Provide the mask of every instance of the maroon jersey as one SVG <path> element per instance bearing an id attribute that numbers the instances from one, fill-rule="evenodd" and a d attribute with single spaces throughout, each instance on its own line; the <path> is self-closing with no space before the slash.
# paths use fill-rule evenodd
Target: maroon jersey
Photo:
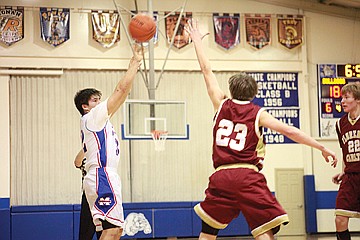
<path id="1" fill-rule="evenodd" d="M 240 101 L 232 99 L 226 99 L 221 104 L 215 116 L 213 131 L 213 164 L 215 168 L 227 164 L 246 163 L 256 165 L 261 169 L 265 151 L 265 144 L 263 140 L 261 129 L 259 127 L 259 116 L 262 110 L 262 108 L 248 101 Z"/>
<path id="2" fill-rule="evenodd" d="M 344 172 L 349 173 L 360 172 L 360 120 L 353 120 L 349 119 L 348 114 L 343 115 L 336 123 L 336 130 L 338 137 L 339 143 L 342 150 L 343 159 L 345 166 Z"/>

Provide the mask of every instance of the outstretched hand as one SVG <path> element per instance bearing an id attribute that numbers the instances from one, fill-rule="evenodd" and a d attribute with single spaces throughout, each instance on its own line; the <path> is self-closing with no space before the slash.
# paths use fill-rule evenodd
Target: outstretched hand
<path id="1" fill-rule="evenodd" d="M 202 40 L 205 36 L 209 35 L 209 33 L 205 33 L 205 34 L 200 33 L 199 29 L 198 28 L 198 20 L 194 20 L 190 19 L 189 21 L 188 19 L 188 23 L 185 27 L 185 29 L 189 34 L 191 39 L 194 41 Z"/>
<path id="2" fill-rule="evenodd" d="M 326 148 L 322 151 L 322 155 L 327 163 L 328 162 L 331 160 L 331 166 L 335 168 L 337 164 L 338 160 L 335 154 L 335 153 L 330 150 Z"/>
<path id="3" fill-rule="evenodd" d="M 138 44 L 134 44 L 133 47 L 133 55 L 132 59 L 136 60 L 137 62 L 141 62 L 143 58 L 143 46 L 142 46 Z"/>

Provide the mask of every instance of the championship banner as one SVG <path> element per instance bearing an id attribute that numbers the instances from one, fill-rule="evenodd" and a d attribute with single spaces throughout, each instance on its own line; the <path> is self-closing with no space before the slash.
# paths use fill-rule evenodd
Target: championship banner
<path id="1" fill-rule="evenodd" d="M 274 117 L 286 124 L 300 128 L 300 115 L 298 87 L 298 72 L 248 72 L 248 74 L 254 78 L 258 85 L 258 93 L 252 102 L 264 108 Z M 294 141 L 279 133 L 265 127 L 263 132 L 266 143 L 273 144 L 296 143 Z"/>
<path id="2" fill-rule="evenodd" d="M 42 7 L 40 10 L 41 39 L 42 39 L 55 47 L 63 43 L 69 39 L 70 25 L 70 8 L 46 8 Z"/>
<path id="3" fill-rule="evenodd" d="M 0 9 L 0 41 L 8 46 L 9 46 L 23 39 L 24 37 L 24 7 L 10 7 L 6 6 L 6 7 L 1 6 Z"/>
<path id="4" fill-rule="evenodd" d="M 303 43 L 303 16 L 301 15 L 277 15 L 278 31 L 278 42 L 285 47 L 289 49 L 292 49 L 302 45 Z"/>
<path id="5" fill-rule="evenodd" d="M 175 34 L 174 42 L 173 44 L 176 48 L 180 49 L 187 45 L 191 42 L 191 39 L 189 35 L 185 30 L 185 26 L 188 24 L 188 20 L 192 19 L 192 12 L 186 13 L 186 15 L 181 17 L 180 23 L 179 25 L 176 34 L 175 31 L 176 25 L 178 20 L 180 16 L 180 13 L 175 13 L 171 15 L 167 16 L 169 13 L 170 12 L 165 12 L 166 19 L 165 21 L 166 35 L 167 41 L 170 45 L 173 35 Z"/>
<path id="6" fill-rule="evenodd" d="M 245 14 L 246 41 L 249 45 L 257 49 L 260 49 L 270 44 L 271 40 L 270 35 L 271 37 L 271 15 L 269 14 Z"/>
<path id="7" fill-rule="evenodd" d="M 240 14 L 235 14 L 232 16 L 228 15 L 230 14 L 224 13 L 222 17 L 221 15 L 220 17 L 218 13 L 214 13 L 213 15 L 213 19 L 215 38 L 215 42 L 219 45 L 227 50 L 234 47 L 240 43 L 240 33 L 239 26 L 240 18 Z"/>
<path id="8" fill-rule="evenodd" d="M 120 41 L 120 17 L 118 13 L 116 12 L 108 12 L 96 11 L 92 11 L 91 14 L 92 25 L 93 35 L 93 39 L 99 43 L 105 48 L 109 48 L 115 44 L 116 42 Z"/>

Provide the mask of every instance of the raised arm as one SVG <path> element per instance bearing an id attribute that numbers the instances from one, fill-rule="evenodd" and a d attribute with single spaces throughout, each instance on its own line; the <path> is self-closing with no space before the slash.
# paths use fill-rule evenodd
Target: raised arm
<path id="1" fill-rule="evenodd" d="M 114 90 L 114 91 L 109 98 L 107 102 L 108 114 L 111 115 L 116 112 L 126 99 L 130 91 L 137 72 L 139 67 L 141 64 L 142 57 L 141 50 L 141 46 L 135 45 L 134 48 L 134 54 L 130 61 L 128 69 L 125 75 L 118 83 Z"/>
<path id="2" fill-rule="evenodd" d="M 185 29 L 189 34 L 193 42 L 200 67 L 205 80 L 206 85 L 208 94 L 213 104 L 215 110 L 217 110 L 222 100 L 226 97 L 224 93 L 220 88 L 217 80 L 211 68 L 210 62 L 205 53 L 202 42 L 202 38 L 209 34 L 208 33 L 204 35 L 201 34 L 198 29 L 198 22 L 195 20 L 189 21 L 188 25 Z"/>
<path id="3" fill-rule="evenodd" d="M 289 138 L 298 143 L 304 144 L 317 149 L 321 151 L 324 158 L 326 162 L 329 162 L 329 157 L 333 158 L 332 159 L 331 166 L 336 167 L 338 160 L 334 152 L 328 149 L 314 139 L 297 128 L 286 124 L 278 120 L 264 110 L 260 115 L 260 125 L 267 128 L 271 129 L 279 133 L 284 135 Z"/>

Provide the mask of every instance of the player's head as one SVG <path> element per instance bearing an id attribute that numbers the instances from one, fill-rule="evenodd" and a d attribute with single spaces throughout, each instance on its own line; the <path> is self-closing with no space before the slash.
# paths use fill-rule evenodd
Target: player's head
<path id="1" fill-rule="evenodd" d="M 74 102 L 76 106 L 76 107 L 80 113 L 82 115 L 86 114 L 94 105 L 97 105 L 102 95 L 102 94 L 99 90 L 92 88 L 86 88 L 88 89 L 84 89 L 77 92 L 74 98 Z M 91 103 L 91 100 L 94 99 L 95 103 Z"/>
<path id="2" fill-rule="evenodd" d="M 229 87 L 230 93 L 233 99 L 235 99 L 245 101 L 249 101 L 253 99 L 256 95 L 258 91 L 258 87 L 256 82 L 254 78 L 244 72 L 240 72 L 240 73 L 234 75 L 229 78 Z"/>
<path id="3" fill-rule="evenodd" d="M 344 95 L 346 95 L 348 93 L 352 94 L 355 100 L 360 100 L 360 83 L 358 82 L 352 82 L 354 83 L 349 83 L 343 86 L 341 90 L 341 94 Z"/>

